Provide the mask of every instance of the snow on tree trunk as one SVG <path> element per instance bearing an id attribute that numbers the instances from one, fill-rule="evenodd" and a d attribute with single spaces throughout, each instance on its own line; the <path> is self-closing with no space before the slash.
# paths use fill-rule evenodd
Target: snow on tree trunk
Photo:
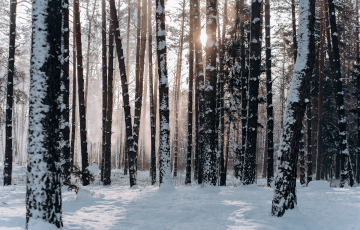
<path id="1" fill-rule="evenodd" d="M 130 187 L 136 185 L 136 165 L 134 160 L 137 154 L 137 148 L 135 148 L 136 145 L 134 141 L 132 130 L 132 126 L 129 96 L 128 84 L 126 74 L 125 58 L 123 54 L 122 41 L 120 34 L 119 22 L 117 18 L 117 12 L 114 0 L 110 0 L 110 11 L 111 19 L 113 23 L 115 34 L 115 40 L 118 64 L 119 65 L 121 81 L 124 110 L 126 131 L 126 154 L 128 155 L 129 163 L 129 171 Z"/>
<path id="2" fill-rule="evenodd" d="M 60 104 L 60 139 L 61 157 L 62 161 L 61 163 L 61 167 L 63 182 L 70 182 L 71 176 L 71 168 L 73 160 L 70 153 L 69 138 L 70 133 L 69 120 L 69 57 L 69 21 L 69 4 L 68 0 L 63 0 L 62 3 L 62 56 L 61 87 L 61 93 L 59 98 Z"/>
<path id="3" fill-rule="evenodd" d="M 75 1 L 74 6 L 74 14 L 75 18 L 74 18 L 76 25 L 76 37 L 77 59 L 77 70 L 78 74 L 77 78 L 78 82 L 79 109 L 80 131 L 81 152 L 82 166 L 82 171 L 84 172 L 88 165 L 87 137 L 86 120 L 86 111 L 84 95 L 84 90 L 83 67 L 82 49 L 81 34 L 80 11 L 79 1 Z M 87 178 L 87 174 L 83 172 L 82 181 L 84 186 L 89 185 L 89 178 Z"/>
<path id="4" fill-rule="evenodd" d="M 160 173 L 160 187 L 163 184 L 167 186 L 172 186 L 171 172 L 170 157 L 170 143 L 169 108 L 169 97 L 168 99 L 169 91 L 167 71 L 167 63 L 166 56 L 167 58 L 165 23 L 165 4 L 164 0 L 156 0 L 156 27 L 157 49 L 158 68 L 159 82 L 159 118 L 160 122 L 159 151 L 159 161 L 160 165 L 159 169 Z"/>
<path id="5" fill-rule="evenodd" d="M 38 0 L 32 2 L 32 39 L 31 56 L 30 79 L 29 108 L 29 138 L 27 168 L 26 216 L 26 226 L 27 230 L 30 222 L 45 221 L 59 228 L 62 226 L 61 171 L 60 165 L 59 128 L 60 102 L 57 98 L 60 96 L 61 80 L 61 51 L 62 1 L 48 0 L 50 1 Z"/>
<path id="6" fill-rule="evenodd" d="M 302 122 L 306 107 L 306 102 L 308 101 L 309 93 L 310 81 L 313 70 L 312 66 L 315 60 L 315 41 L 313 36 L 315 19 L 315 0 L 300 0 L 299 32 L 299 49 L 292 80 L 291 86 L 287 100 L 284 116 L 283 127 L 278 155 L 278 167 L 275 180 L 275 192 L 272 204 L 272 215 L 280 217 L 284 214 L 287 209 L 293 209 L 297 203 L 295 190 L 296 182 L 296 166 L 297 158 L 296 154 L 299 150 L 299 142 L 301 134 Z"/>
<path id="7" fill-rule="evenodd" d="M 299 152 L 300 170 L 300 181 L 301 185 L 302 185 L 306 184 L 305 175 L 305 154 L 304 137 L 303 133 L 304 134 L 303 130 L 301 130 L 301 134 L 299 146 Z"/>
<path id="8" fill-rule="evenodd" d="M 260 32 L 261 28 L 260 21 L 261 14 L 260 16 L 262 0 L 258 1 L 252 1 L 251 6 L 251 20 L 250 51 L 249 55 L 250 63 L 250 70 L 248 84 L 248 88 L 247 97 L 248 101 L 247 112 L 246 136 L 245 149 L 245 155 L 243 173 L 243 184 L 251 184 L 255 183 L 256 173 L 256 148 L 257 138 L 258 116 L 258 95 L 260 75 L 261 55 L 261 43 Z"/>
<path id="9" fill-rule="evenodd" d="M 71 117 L 72 115 L 71 121 L 72 125 L 71 126 L 71 135 L 70 154 L 71 162 L 70 171 L 74 170 L 73 169 L 74 162 L 75 142 L 76 122 L 76 97 L 77 93 L 76 88 L 76 24 L 74 19 L 73 21 L 73 70 L 73 77 L 72 84 L 73 88 L 72 93 L 72 107 L 71 111 L 72 111 Z M 75 4 L 73 7 L 73 11 L 74 13 Z"/>
<path id="10" fill-rule="evenodd" d="M 273 137 L 274 121 L 273 116 L 272 87 L 271 64 L 271 50 L 270 35 L 271 37 L 270 30 L 271 29 L 270 22 L 270 0 L 265 0 L 265 30 L 266 36 L 265 34 L 266 58 L 266 87 L 267 95 L 266 93 L 267 111 L 267 154 L 266 152 L 267 158 L 267 186 L 270 187 L 273 180 L 274 173 L 273 164 L 274 148 Z"/>
<path id="11" fill-rule="evenodd" d="M 16 23 L 16 13 L 17 1 L 10 1 L 10 21 L 9 42 L 9 46 L 8 69 L 7 83 L 6 102 L 6 119 L 5 123 L 6 137 L 5 158 L 4 165 L 4 185 L 11 185 L 12 181 L 12 173 L 13 151 L 12 149 L 13 145 L 12 139 L 13 119 L 13 101 L 14 103 L 13 96 L 13 87 L 14 83 L 13 80 L 15 73 L 15 55 Z"/>
<path id="12" fill-rule="evenodd" d="M 216 185 L 217 179 L 218 158 L 217 153 L 216 111 L 216 93 L 217 71 L 216 67 L 217 49 L 216 33 L 217 25 L 217 0 L 207 0 L 206 5 L 206 31 L 207 35 L 206 50 L 206 70 L 203 90 L 204 96 L 204 112 L 203 138 L 202 156 L 203 178 L 203 183 L 206 184 Z"/>
<path id="13" fill-rule="evenodd" d="M 349 178 L 349 170 L 351 170 L 351 164 L 349 164 L 349 151 L 347 142 L 346 129 L 347 117 L 345 116 L 344 97 L 344 92 L 342 88 L 342 78 L 340 57 L 339 50 L 339 46 L 337 29 L 335 9 L 334 0 L 328 0 L 328 4 L 331 30 L 334 61 L 335 75 L 334 73 L 335 94 L 338 117 L 339 142 L 340 148 L 340 161 L 341 165 L 340 180 L 340 187 L 344 187 Z"/>

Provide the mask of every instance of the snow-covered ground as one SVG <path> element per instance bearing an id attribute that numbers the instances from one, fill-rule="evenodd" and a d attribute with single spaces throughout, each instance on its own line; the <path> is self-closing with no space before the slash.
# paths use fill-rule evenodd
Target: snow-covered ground
<path id="1" fill-rule="evenodd" d="M 329 187 L 328 182 L 311 182 L 308 188 L 298 187 L 298 205 L 295 210 L 287 211 L 284 216 L 280 218 L 271 216 L 270 212 L 273 189 L 254 185 L 248 186 L 237 186 L 240 184 L 233 178 L 228 179 L 228 187 L 201 187 L 197 185 L 187 186 L 182 185 L 178 182 L 175 191 L 163 191 L 154 186 L 149 185 L 148 172 L 139 172 L 139 189 L 130 189 L 128 185 L 128 176 L 124 176 L 120 170 L 112 170 L 114 185 L 103 187 L 96 181 L 85 189 L 80 190 L 78 195 L 63 188 L 63 217 L 64 229 L 154 229 L 158 230 L 167 229 L 217 229 L 292 229 L 317 229 L 339 229 L 343 230 L 354 229 L 360 229 L 360 188 L 349 188 L 341 189 Z M 2 187 L 2 167 L 0 167 L 0 229 L 24 229 L 25 223 L 25 197 L 26 187 L 25 167 L 14 166 L 14 186 Z"/>

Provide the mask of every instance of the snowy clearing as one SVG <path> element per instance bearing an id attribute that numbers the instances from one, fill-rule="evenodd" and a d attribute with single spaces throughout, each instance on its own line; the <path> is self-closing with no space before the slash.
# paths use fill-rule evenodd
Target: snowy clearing
<path id="1" fill-rule="evenodd" d="M 138 172 L 139 189 L 130 189 L 128 185 L 128 176 L 124 176 L 120 170 L 112 170 L 114 185 L 103 187 L 96 181 L 85 189 L 80 190 L 78 195 L 63 188 L 63 217 L 64 229 L 202 229 L 302 229 L 359 229 L 360 223 L 359 215 L 360 209 L 360 188 L 349 188 L 341 189 L 328 187 L 328 181 L 313 182 L 306 188 L 297 186 L 298 204 L 296 210 L 288 211 L 280 218 L 271 216 L 271 203 L 273 196 L 273 189 L 254 185 L 246 186 L 238 186 L 238 182 L 233 178 L 228 179 L 228 187 L 201 187 L 197 185 L 188 186 L 178 185 L 174 191 L 159 191 L 157 186 L 149 186 L 148 172 Z M 14 181 L 17 185 L 6 187 L 0 186 L 0 229 L 24 229 L 25 223 L 25 167 L 14 166 Z M 264 181 L 259 180 L 259 185 Z"/>

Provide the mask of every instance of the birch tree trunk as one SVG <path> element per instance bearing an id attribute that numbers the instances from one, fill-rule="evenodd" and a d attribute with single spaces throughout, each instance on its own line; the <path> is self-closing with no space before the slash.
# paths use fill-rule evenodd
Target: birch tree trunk
<path id="1" fill-rule="evenodd" d="M 13 150 L 12 134 L 13 126 L 13 101 L 14 103 L 13 96 L 13 87 L 14 83 L 13 80 L 15 73 L 15 52 L 16 46 L 15 48 L 16 30 L 16 13 L 17 1 L 10 1 L 10 21 L 9 42 L 9 46 L 8 69 L 7 83 L 6 102 L 6 123 L 5 121 L 6 139 L 5 155 L 4 166 L 4 186 L 12 184 L 12 172 Z"/>
<path id="2" fill-rule="evenodd" d="M 302 122 L 306 107 L 306 101 L 309 97 L 310 81 L 313 71 L 313 64 L 315 60 L 315 39 L 313 35 L 314 31 L 315 17 L 315 0 L 300 0 L 299 32 L 299 48 L 290 90 L 285 110 L 283 127 L 278 156 L 278 168 L 275 180 L 275 186 L 274 197 L 272 203 L 272 215 L 280 217 L 284 214 L 287 209 L 294 209 L 297 202 L 295 186 L 296 186 L 296 165 L 299 149 L 299 144 L 302 126 Z"/>
<path id="3" fill-rule="evenodd" d="M 60 96 L 61 62 L 59 57 L 61 53 L 62 9 L 62 1 L 51 0 L 47 1 L 43 0 L 32 1 L 32 33 L 31 56 L 30 79 L 29 108 L 29 140 L 27 166 L 26 218 L 26 229 L 28 229 L 30 223 L 35 223 L 39 221 L 44 221 L 58 228 L 62 227 L 61 173 L 60 162 L 61 152 L 59 146 L 59 121 L 58 117 L 60 114 L 58 97 Z"/>

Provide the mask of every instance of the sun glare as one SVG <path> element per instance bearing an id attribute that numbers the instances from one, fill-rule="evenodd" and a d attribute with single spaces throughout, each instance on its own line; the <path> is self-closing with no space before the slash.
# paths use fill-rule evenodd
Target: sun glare
<path id="1" fill-rule="evenodd" d="M 201 32 L 201 34 L 200 39 L 203 46 L 205 46 L 207 39 L 207 35 L 205 30 L 204 28 Z"/>

